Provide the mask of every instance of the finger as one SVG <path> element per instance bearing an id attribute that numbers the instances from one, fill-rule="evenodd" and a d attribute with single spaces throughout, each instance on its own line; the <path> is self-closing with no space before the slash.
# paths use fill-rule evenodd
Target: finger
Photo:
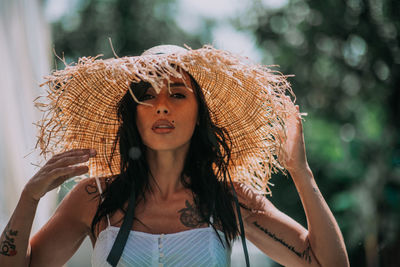
<path id="1" fill-rule="evenodd" d="M 87 162 L 89 159 L 90 158 L 88 154 L 83 154 L 85 155 L 76 156 L 64 157 L 59 159 L 53 163 L 48 166 L 49 169 L 59 168 L 61 167 L 65 167 L 78 164 Z"/>
<path id="2" fill-rule="evenodd" d="M 54 162 L 59 160 L 60 158 L 74 156 L 80 156 L 87 155 L 94 156 L 96 155 L 96 151 L 93 149 L 73 149 L 56 155 L 54 156 L 53 157 L 48 163 L 54 163 Z"/>
<path id="3" fill-rule="evenodd" d="M 88 154 L 92 156 L 94 156 L 96 153 L 95 149 L 88 149 L 84 148 L 86 149 L 73 149 L 59 154 L 59 157 L 70 156 L 76 156 Z"/>
<path id="4" fill-rule="evenodd" d="M 89 160 L 89 157 L 93 157 L 97 154 L 96 153 L 95 151 L 89 151 L 88 153 L 86 149 L 85 151 L 81 150 L 79 151 L 74 151 L 76 152 L 67 151 L 71 153 L 63 153 L 59 155 L 59 156 L 52 159 L 51 161 L 47 162 L 47 164 L 56 164 L 56 166 L 58 166 L 59 162 L 68 161 L 68 162 L 76 160 L 78 164 L 79 163 Z M 69 165 L 72 164 L 74 163 L 69 163 Z"/>
<path id="5" fill-rule="evenodd" d="M 62 179 L 65 181 L 65 180 L 78 175 L 81 175 L 88 172 L 88 167 L 83 165 L 80 166 L 72 166 L 60 168 L 53 169 L 53 170 L 49 172 L 49 174 L 48 178 L 53 180 L 61 178 Z"/>
<path id="6" fill-rule="evenodd" d="M 73 149 L 75 150 L 71 150 L 60 153 L 53 156 L 53 157 L 46 163 L 51 164 L 57 161 L 61 158 L 72 155 L 82 155 L 90 153 L 87 151 L 79 150 Z"/>
<path id="7" fill-rule="evenodd" d="M 89 156 L 88 155 L 84 155 L 82 156 L 77 156 L 71 157 L 61 158 L 56 161 L 52 163 L 49 163 L 43 170 L 43 171 L 48 173 L 55 169 L 60 168 L 67 167 L 87 162 L 89 160 Z"/>
<path id="8" fill-rule="evenodd" d="M 291 100 L 289 95 L 284 95 L 284 98 L 289 101 Z"/>
<path id="9" fill-rule="evenodd" d="M 88 172 L 88 170 L 87 166 L 76 166 L 74 170 L 70 170 L 73 172 L 70 172 L 64 175 L 59 177 L 54 180 L 50 189 L 48 190 L 51 190 L 57 187 L 63 183 L 67 180 L 73 177 L 78 176 L 84 174 Z"/>
<path id="10" fill-rule="evenodd" d="M 54 162 L 49 162 L 41 169 L 41 173 L 46 175 L 46 176 L 51 173 L 53 173 L 53 170 L 59 168 L 67 167 L 73 165 L 86 162 L 89 160 L 89 155 L 87 154 L 85 154 L 81 156 L 77 156 L 71 157 L 61 158 Z"/>

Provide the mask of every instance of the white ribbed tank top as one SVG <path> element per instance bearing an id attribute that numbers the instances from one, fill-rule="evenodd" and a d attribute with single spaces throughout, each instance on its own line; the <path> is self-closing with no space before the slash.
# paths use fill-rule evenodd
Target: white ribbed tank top
<path id="1" fill-rule="evenodd" d="M 225 249 L 222 245 L 212 227 L 207 227 L 169 234 L 152 234 L 135 231 L 131 231 L 122 255 L 117 267 L 137 266 L 141 267 L 154 266 L 164 267 L 181 266 L 194 266 L 198 267 L 202 266 L 206 267 L 217 266 L 230 266 L 231 251 L 228 247 L 224 239 L 224 234 L 217 230 L 224 243 Z M 113 226 L 109 226 L 99 234 L 92 256 L 92 267 L 110 267 L 106 260 L 115 239 L 118 233 L 119 228 Z"/>
<path id="2" fill-rule="evenodd" d="M 217 231 L 223 243 L 223 246 L 211 225 L 206 228 L 198 228 L 170 234 L 153 234 L 136 231 L 131 231 L 121 257 L 117 266 L 120 267 L 136 266 L 141 267 L 173 267 L 177 266 L 181 267 L 197 266 L 195 267 L 230 266 L 231 250 L 225 240 L 224 233 L 218 230 Z M 99 233 L 93 252 L 91 261 L 93 267 L 108 267 L 110 266 L 106 260 L 120 228 L 111 226 L 107 215 L 108 223 L 108 227 Z M 99 182 L 97 181 L 100 193 L 102 192 Z"/>

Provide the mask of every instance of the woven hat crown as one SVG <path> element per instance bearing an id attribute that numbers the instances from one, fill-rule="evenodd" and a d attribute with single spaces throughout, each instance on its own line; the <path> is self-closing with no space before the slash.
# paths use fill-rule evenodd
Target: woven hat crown
<path id="1" fill-rule="evenodd" d="M 159 46 L 155 46 L 149 49 L 148 49 L 142 53 L 142 56 L 149 55 L 172 54 L 175 53 L 183 52 L 187 52 L 188 51 L 184 48 L 179 46 L 173 45 L 157 45 Z"/>

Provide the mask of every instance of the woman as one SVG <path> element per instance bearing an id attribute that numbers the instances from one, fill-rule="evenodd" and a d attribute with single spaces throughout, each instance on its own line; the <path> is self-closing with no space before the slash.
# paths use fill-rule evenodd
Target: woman
<path id="1" fill-rule="evenodd" d="M 48 119 L 43 122 L 40 142 L 43 153 L 54 147 L 62 147 L 63 152 L 55 155 L 45 165 L 25 186 L 18 204 L 2 236 L 1 266 L 61 266 L 72 256 L 86 236 L 90 236 L 94 248 L 92 266 L 109 266 L 108 263 L 120 266 L 230 266 L 230 244 L 240 234 L 248 239 L 274 260 L 286 266 L 348 266 L 347 253 L 338 225 L 318 189 L 306 159 L 299 108 L 284 93 L 290 89 L 284 77 L 273 73 L 226 52 L 207 47 L 196 50 L 188 50 L 174 46 L 158 46 L 147 51 L 140 57 L 105 60 L 82 59 L 77 66 L 70 67 L 49 77 L 51 108 Z M 308 231 L 274 207 L 262 194 L 268 193 L 268 180 L 272 172 L 283 166 L 291 174 L 304 206 L 308 224 Z M 48 223 L 29 240 L 31 227 L 37 205 L 42 196 L 71 177 L 89 172 L 92 178 L 83 180 L 66 196 Z M 75 165 L 89 161 L 89 165 Z"/>

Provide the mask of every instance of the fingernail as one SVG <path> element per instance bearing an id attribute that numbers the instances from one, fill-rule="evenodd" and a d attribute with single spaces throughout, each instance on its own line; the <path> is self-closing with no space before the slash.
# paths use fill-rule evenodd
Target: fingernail
<path id="1" fill-rule="evenodd" d="M 96 155 L 96 150 L 94 149 L 90 149 L 90 156 L 92 156 Z"/>

